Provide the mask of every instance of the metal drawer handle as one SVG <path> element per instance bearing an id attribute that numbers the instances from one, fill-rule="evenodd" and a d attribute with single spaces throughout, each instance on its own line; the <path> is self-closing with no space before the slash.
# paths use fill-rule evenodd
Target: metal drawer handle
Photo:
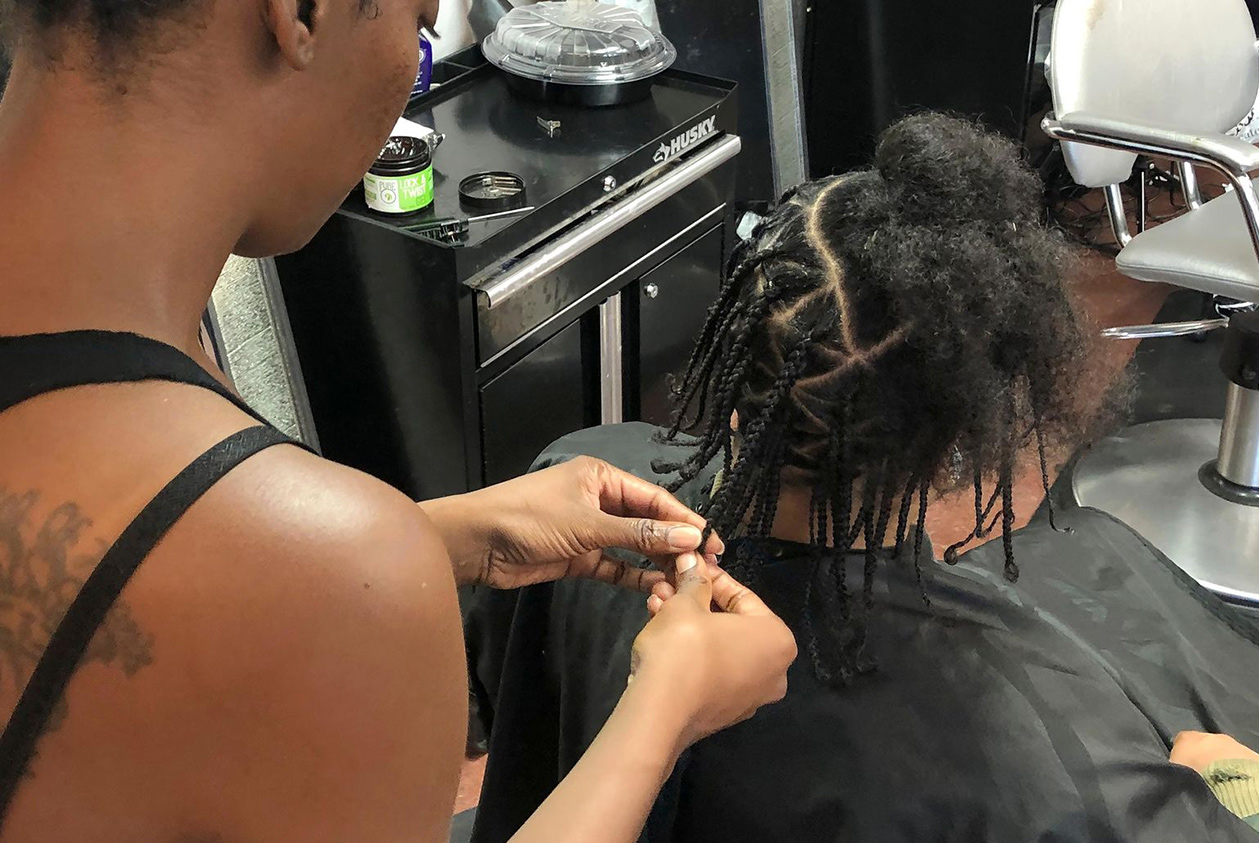
<path id="1" fill-rule="evenodd" d="M 502 304 L 540 278 L 559 269 L 579 255 L 642 216 L 682 190 L 737 156 L 741 148 L 741 139 L 737 136 L 728 135 L 718 140 L 690 159 L 606 211 L 598 214 L 589 221 L 550 243 L 505 272 L 475 287 L 478 293 L 484 296 L 487 309 L 492 309 Z"/>

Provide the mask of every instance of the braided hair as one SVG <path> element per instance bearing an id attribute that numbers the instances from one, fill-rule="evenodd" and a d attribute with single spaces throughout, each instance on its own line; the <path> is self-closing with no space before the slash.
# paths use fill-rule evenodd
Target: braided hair
<path id="1" fill-rule="evenodd" d="M 1089 337 L 1063 279 L 1072 256 L 1064 240 L 1042 221 L 1041 187 L 1013 144 L 960 119 L 930 113 L 906 118 L 883 133 L 872 168 L 807 183 L 791 191 L 735 252 L 684 374 L 675 384 L 675 415 L 663 441 L 696 444 L 676 460 L 657 462 L 656 471 L 678 473 L 673 489 L 693 479 L 720 455 L 723 479 L 704 508 L 710 527 L 725 536 L 766 536 L 772 530 L 782 484 L 812 489 L 810 520 L 813 569 L 805 595 L 805 647 L 821 680 L 841 682 L 873 666 L 862 652 L 879 552 L 891 531 L 896 555 L 912 540 L 915 569 L 925 601 L 919 558 L 930 490 L 961 481 L 974 487 L 975 524 L 968 538 L 946 550 L 945 561 L 1001 525 L 1007 577 L 1018 577 L 1010 536 L 1015 518 L 1012 490 L 1015 456 L 1034 440 L 1048 491 L 1045 448 L 1080 440 L 1089 417 L 1072 387 L 1089 358 Z M 844 557 L 861 537 L 866 562 L 861 586 L 846 581 Z"/>

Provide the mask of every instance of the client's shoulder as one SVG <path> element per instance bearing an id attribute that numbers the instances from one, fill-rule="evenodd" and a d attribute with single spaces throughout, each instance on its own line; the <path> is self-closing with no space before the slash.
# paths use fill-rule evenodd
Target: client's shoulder
<path id="1" fill-rule="evenodd" d="M 535 471 L 568 461 L 580 456 L 594 457 L 655 484 L 666 485 L 678 475 L 665 469 L 672 463 L 679 463 L 691 454 L 698 441 L 684 434 L 671 439 L 665 439 L 666 430 L 644 422 L 627 422 L 618 424 L 596 426 L 571 433 L 559 438 L 544 450 L 534 462 L 530 470 Z M 707 491 L 718 466 L 719 459 L 676 494 L 680 499 L 691 505 Z"/>
<path id="2" fill-rule="evenodd" d="M 628 471 L 637 464 L 650 472 L 650 464 L 654 456 L 675 451 L 674 447 L 662 441 L 664 429 L 642 422 L 626 422 L 591 427 L 564 435 L 547 447 L 534 462 L 532 470 L 548 467 L 581 456 L 596 457 Z M 683 436 L 682 443 L 689 444 L 689 438 Z"/>

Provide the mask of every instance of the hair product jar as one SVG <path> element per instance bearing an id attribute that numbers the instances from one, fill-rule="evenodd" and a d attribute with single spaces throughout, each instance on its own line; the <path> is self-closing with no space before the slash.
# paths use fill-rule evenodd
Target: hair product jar
<path id="1" fill-rule="evenodd" d="M 430 90 L 431 84 L 433 58 L 432 53 L 432 46 L 422 33 L 419 37 L 419 60 L 417 76 L 414 83 L 411 96 L 415 97 Z"/>
<path id="2" fill-rule="evenodd" d="M 408 214 L 422 210 L 432 203 L 434 186 L 430 145 L 425 140 L 413 137 L 392 136 L 363 180 L 367 205 L 371 210 L 389 214 Z"/>

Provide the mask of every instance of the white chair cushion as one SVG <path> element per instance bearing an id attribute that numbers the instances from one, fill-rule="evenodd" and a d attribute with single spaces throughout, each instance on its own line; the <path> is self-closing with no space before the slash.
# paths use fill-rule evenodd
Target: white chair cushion
<path id="1" fill-rule="evenodd" d="M 1164 282 L 1209 293 L 1252 302 L 1259 301 L 1259 259 L 1252 244 L 1238 197 L 1230 192 L 1172 220 L 1149 229 L 1133 239 L 1117 258 L 1116 265 L 1124 274 L 1142 281 Z"/>
<path id="2" fill-rule="evenodd" d="M 1186 132 L 1225 132 L 1236 126 L 1254 104 L 1259 84 L 1259 64 L 1255 52 L 1255 32 L 1245 0 L 1058 0 L 1054 19 L 1049 74 L 1055 110 L 1060 115 L 1082 110 L 1140 125 L 1159 125 Z M 1080 185 L 1098 187 L 1126 180 L 1133 167 L 1133 154 L 1067 143 L 1062 147 L 1073 176 Z"/>

